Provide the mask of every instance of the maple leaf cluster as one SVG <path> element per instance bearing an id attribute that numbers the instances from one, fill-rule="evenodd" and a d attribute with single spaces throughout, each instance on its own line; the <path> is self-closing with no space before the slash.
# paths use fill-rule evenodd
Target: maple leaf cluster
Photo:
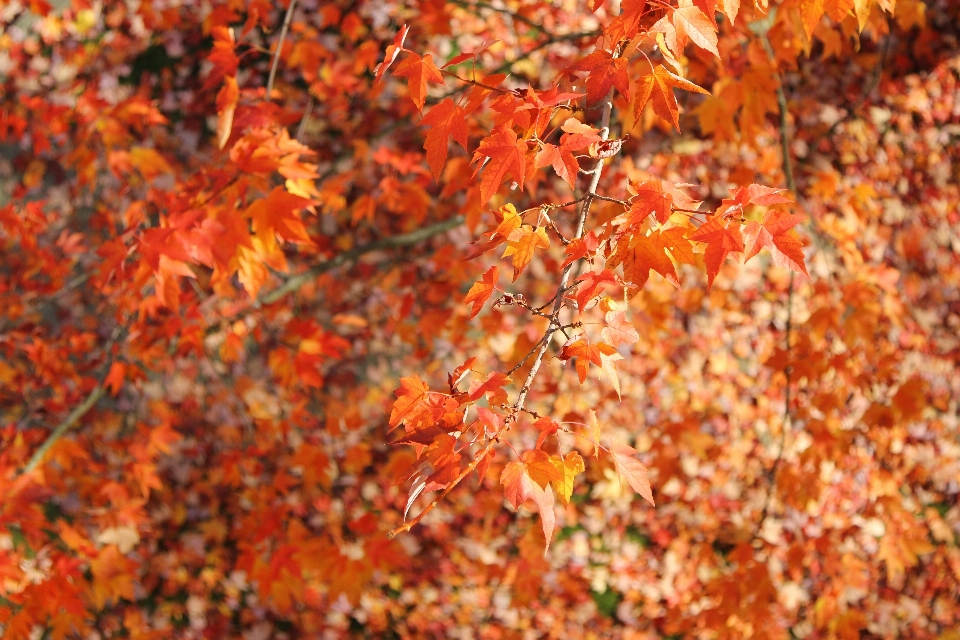
<path id="1" fill-rule="evenodd" d="M 0 9 L 0 635 L 6 638 L 520 637 L 849 638 L 953 638 L 960 627 L 960 454 L 957 412 L 960 311 L 957 5 L 945 0 L 623 0 L 618 3 L 326 2 L 91 3 L 15 2 Z"/>

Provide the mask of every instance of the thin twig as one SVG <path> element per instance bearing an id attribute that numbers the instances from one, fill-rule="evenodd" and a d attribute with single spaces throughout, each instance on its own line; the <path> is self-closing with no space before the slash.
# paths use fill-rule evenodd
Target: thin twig
<path id="1" fill-rule="evenodd" d="M 311 95 L 307 106 L 298 127 L 296 138 L 297 142 L 301 142 L 306 129 L 307 123 L 314 107 L 315 103 L 315 98 Z"/>
<path id="2" fill-rule="evenodd" d="M 270 100 L 276 73 L 278 66 L 283 44 L 292 19 L 297 0 L 290 0 L 281 30 L 272 62 L 267 84 L 266 87 L 266 100 Z"/>
<path id="3" fill-rule="evenodd" d="M 50 433 L 45 441 L 34 453 L 19 475 L 27 474 L 33 471 L 43 460 L 46 455 L 58 440 L 92 409 L 103 396 L 105 392 L 105 379 L 112 364 L 110 353 L 121 333 L 120 329 L 116 329 L 104 348 L 103 353 L 107 356 L 104 365 L 106 371 L 95 386 L 81 404 L 74 408 L 66 418 Z"/>
<path id="4" fill-rule="evenodd" d="M 511 93 L 511 91 L 503 88 L 491 86 L 475 80 L 463 78 L 453 72 L 441 68 L 441 74 L 451 77 L 465 84 L 475 86 L 495 92 L 500 93 Z"/>
<path id="5" fill-rule="evenodd" d="M 624 207 L 629 207 L 629 203 L 623 200 L 618 199 L 602 195 L 593 193 L 589 194 L 589 198 L 596 199 L 606 201 L 618 204 Z"/>
<path id="6" fill-rule="evenodd" d="M 510 10 L 505 8 L 500 8 L 484 2 L 467 2 L 464 0 L 451 0 L 452 4 L 460 6 L 465 9 L 483 9 L 500 13 L 505 15 L 516 21 L 522 22 L 530 27 L 542 32 L 544 32 L 543 25 Z"/>
<path id="7" fill-rule="evenodd" d="M 30 473 L 41 463 L 43 459 L 56 442 L 84 416 L 98 402 L 105 392 L 104 384 L 102 381 L 97 384 L 84 401 L 73 410 L 50 434 L 42 445 L 36 450 L 26 466 L 21 473 L 21 475 Z"/>

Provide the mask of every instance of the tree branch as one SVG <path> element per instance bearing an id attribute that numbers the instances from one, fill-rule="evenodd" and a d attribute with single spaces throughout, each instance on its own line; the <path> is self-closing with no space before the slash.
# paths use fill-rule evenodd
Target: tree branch
<path id="1" fill-rule="evenodd" d="M 257 305 L 268 305 L 278 301 L 284 296 L 295 291 L 321 274 L 353 261 L 367 253 L 383 249 L 403 247 L 416 244 L 433 236 L 452 229 L 463 223 L 463 218 L 458 216 L 453 218 L 424 227 L 408 233 L 389 237 L 346 251 L 327 261 L 291 277 L 278 287 L 260 296 L 257 301 Z"/>
<path id="2" fill-rule="evenodd" d="M 89 410 L 93 408 L 104 394 L 105 390 L 102 380 L 90 393 L 85 400 L 72 411 L 50 434 L 42 445 L 37 449 L 20 475 L 28 474 L 36 468 L 56 442 L 84 416 Z"/>
<path id="3" fill-rule="evenodd" d="M 754 532 L 753 538 L 757 539 L 768 515 L 771 499 L 776 489 L 776 480 L 785 450 L 787 433 L 792 425 L 792 417 L 790 408 L 792 367 L 789 362 L 792 328 L 792 312 L 795 284 L 795 272 L 791 269 L 788 289 L 786 331 L 785 339 L 788 362 L 784 369 L 785 381 L 784 397 L 785 401 L 778 455 L 767 475 L 769 486 L 760 518 Z M 768 56 L 773 64 L 778 83 L 776 91 L 780 113 L 780 130 L 782 161 L 782 167 L 788 189 L 799 198 L 794 177 L 788 133 L 788 107 L 781 76 L 776 65 L 775 53 L 768 39 L 766 30 L 757 32 Z"/>
<path id="4" fill-rule="evenodd" d="M 527 395 L 541 365 L 552 335 L 561 328 L 559 314 L 563 304 L 563 294 L 566 289 L 569 277 L 578 260 L 564 267 L 554 299 L 554 304 L 547 329 L 538 344 L 536 356 L 511 413 L 504 420 L 503 424 L 490 440 L 477 452 L 473 459 L 445 489 L 413 519 L 390 531 L 386 536 L 390 539 L 394 538 L 397 534 L 408 531 L 418 523 L 431 511 L 483 460 L 487 457 L 502 437 L 510 428 L 518 413 L 524 411 L 524 405 Z M 601 176 L 603 159 L 599 159 L 597 169 L 594 174 L 579 213 L 575 238 L 582 238 L 586 219 Z M 604 100 L 601 123 L 601 134 L 603 141 L 608 138 L 612 104 L 613 88 Z"/>
<path id="5" fill-rule="evenodd" d="M 278 66 L 283 44 L 292 19 L 297 0 L 290 0 L 281 30 L 272 62 L 266 87 L 266 100 L 270 100 L 276 73 Z"/>

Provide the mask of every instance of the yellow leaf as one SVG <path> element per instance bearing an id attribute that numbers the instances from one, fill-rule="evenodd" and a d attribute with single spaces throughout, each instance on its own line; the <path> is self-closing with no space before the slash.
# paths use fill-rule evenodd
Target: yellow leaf
<path id="1" fill-rule="evenodd" d="M 508 239 L 508 245 L 504 252 L 503 257 L 512 256 L 512 263 L 514 267 L 513 282 L 517 279 L 519 275 L 529 263 L 537 247 L 545 249 L 550 247 L 549 239 L 544 228 L 533 229 L 530 225 L 524 225 L 511 233 Z"/>
<path id="2" fill-rule="evenodd" d="M 573 485 L 575 476 L 585 470 L 585 464 L 577 451 L 572 451 L 562 458 L 559 455 L 551 456 L 550 461 L 562 475 L 561 479 L 551 481 L 551 485 L 558 496 L 562 504 L 568 504 L 573 492 Z"/>
<path id="3" fill-rule="evenodd" d="M 131 165 L 137 169 L 142 174 L 145 179 L 150 180 L 161 174 L 168 173 L 173 173 L 173 170 L 164 158 L 155 150 L 147 147 L 139 146 L 135 146 L 130 149 L 130 153 L 129 157 Z"/>

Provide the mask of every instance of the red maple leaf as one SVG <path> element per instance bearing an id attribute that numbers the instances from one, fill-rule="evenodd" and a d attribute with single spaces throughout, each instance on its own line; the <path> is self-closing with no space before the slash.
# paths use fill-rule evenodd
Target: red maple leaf
<path id="1" fill-rule="evenodd" d="M 535 167 L 540 168 L 548 166 L 552 166 L 557 175 L 573 187 L 580 168 L 578 162 L 572 149 L 564 146 L 558 146 L 548 143 L 543 143 L 541 149 L 537 154 L 535 160 Z"/>
<path id="2" fill-rule="evenodd" d="M 410 96 L 418 110 L 422 110 L 425 102 L 428 82 L 443 83 L 443 76 L 433 61 L 432 54 L 427 54 L 422 57 L 412 53 L 397 66 L 394 75 L 408 78 L 408 88 Z"/>
<path id="3" fill-rule="evenodd" d="M 383 75 L 396 59 L 403 47 L 404 41 L 409 31 L 409 25 L 404 25 L 396 35 L 392 44 L 387 47 L 383 63 L 378 64 L 375 70 L 375 81 L 379 82 Z"/>
<path id="4" fill-rule="evenodd" d="M 654 113 L 672 124 L 679 133 L 679 107 L 672 89 L 677 88 L 704 94 L 710 94 L 705 89 L 672 73 L 659 63 L 650 73 L 641 77 L 637 84 L 637 88 L 634 98 L 634 117 L 638 119 L 648 101 L 652 100 Z"/>
<path id="5" fill-rule="evenodd" d="M 615 87 L 623 95 L 629 98 L 629 79 L 627 71 L 627 59 L 618 57 L 614 58 L 611 53 L 601 50 L 588 55 L 577 63 L 570 67 L 570 71 L 589 71 L 586 82 L 587 96 L 587 103 L 592 104 L 606 97 L 611 87 Z"/>
<path id="6" fill-rule="evenodd" d="M 601 290 L 607 285 L 617 286 L 618 282 L 616 276 L 610 269 L 605 269 L 599 273 L 589 272 L 577 279 L 579 285 L 576 293 L 574 297 L 578 305 L 578 309 L 581 314 L 585 309 L 588 302 L 598 295 Z"/>
<path id="7" fill-rule="evenodd" d="M 708 289 L 710 288 L 722 265 L 730 253 L 743 251 L 744 247 L 739 220 L 731 219 L 727 217 L 715 215 L 699 228 L 689 239 L 695 241 L 706 243 L 707 247 L 704 257 L 708 279 Z"/>
<path id="8" fill-rule="evenodd" d="M 464 302 L 472 305 L 471 318 L 475 317 L 496 288 L 496 283 L 499 276 L 499 270 L 498 266 L 494 265 L 485 272 L 481 280 L 477 282 L 472 286 L 467 295 Z"/>
<path id="9" fill-rule="evenodd" d="M 802 249 L 803 242 L 789 231 L 805 219 L 805 215 L 793 214 L 780 210 L 771 210 L 766 215 L 762 223 L 753 221 L 748 222 L 743 232 L 746 246 L 745 261 L 756 255 L 762 248 L 766 247 L 772 255 L 774 264 L 783 267 L 802 273 L 809 278 L 805 265 Z"/>
<path id="10" fill-rule="evenodd" d="M 464 118 L 465 114 L 462 108 L 450 98 L 446 98 L 431 108 L 421 121 L 420 125 L 432 127 L 425 137 L 424 147 L 428 163 L 435 178 L 438 182 L 447 159 L 448 151 L 448 138 L 452 137 L 462 148 L 466 149 L 468 136 L 468 129 Z"/>
<path id="11" fill-rule="evenodd" d="M 567 257 L 562 264 L 560 268 L 564 268 L 573 262 L 580 259 L 585 259 L 592 260 L 599 246 L 599 239 L 594 231 L 592 230 L 581 238 L 574 238 L 566 247 L 564 252 Z"/>
<path id="12" fill-rule="evenodd" d="M 415 375 L 408 377 L 404 377 L 399 380 L 401 385 L 395 392 L 397 397 L 390 415 L 389 422 L 391 429 L 396 427 L 409 415 L 415 412 L 426 398 L 429 391 L 427 385 Z"/>
<path id="13" fill-rule="evenodd" d="M 482 204 L 486 204 L 507 177 L 511 177 L 518 183 L 519 189 L 523 189 L 524 178 L 525 174 L 527 145 L 525 140 L 519 139 L 514 131 L 508 127 L 501 127 L 489 136 L 483 139 L 474 155 L 472 163 L 482 158 L 489 158 L 489 161 L 482 163 L 474 173 L 474 178 L 483 168 L 483 175 L 481 179 L 480 191 Z"/>

